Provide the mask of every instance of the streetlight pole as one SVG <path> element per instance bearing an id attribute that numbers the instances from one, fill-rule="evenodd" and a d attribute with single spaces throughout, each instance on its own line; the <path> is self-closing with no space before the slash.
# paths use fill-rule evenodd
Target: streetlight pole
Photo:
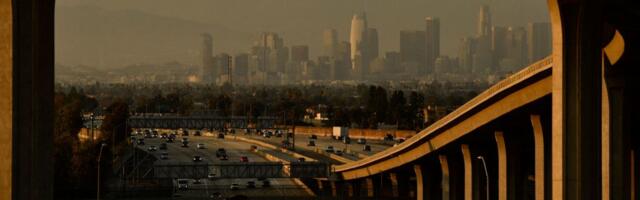
<path id="1" fill-rule="evenodd" d="M 106 143 L 102 143 L 100 149 L 98 159 L 97 176 L 97 200 L 101 199 L 100 198 L 100 173 L 101 157 L 103 148 L 107 146 L 107 144 Z"/>
<path id="2" fill-rule="evenodd" d="M 477 156 L 477 159 L 481 160 L 483 165 L 484 173 L 485 171 L 486 187 L 486 199 L 489 200 L 489 177 L 487 168 L 485 160 L 483 156 Z"/>

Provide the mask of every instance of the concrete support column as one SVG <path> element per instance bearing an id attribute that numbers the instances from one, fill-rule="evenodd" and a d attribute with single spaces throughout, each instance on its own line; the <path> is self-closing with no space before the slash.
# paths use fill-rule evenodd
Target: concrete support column
<path id="1" fill-rule="evenodd" d="M 423 197 L 425 197 L 424 193 L 425 187 L 424 179 L 421 165 L 414 165 L 414 170 L 416 177 L 416 198 L 419 200 L 426 199 Z"/>
<path id="2" fill-rule="evenodd" d="M 540 115 L 531 115 L 530 118 L 533 129 L 534 143 L 534 152 L 535 162 L 534 171 L 535 193 L 535 200 L 544 200 L 545 196 L 545 179 L 544 181 L 545 174 L 545 170 L 544 137 Z"/>
<path id="3" fill-rule="evenodd" d="M 345 183 L 347 194 L 348 197 L 354 197 L 355 195 L 354 186 L 352 182 L 349 182 Z"/>
<path id="4" fill-rule="evenodd" d="M 503 132 L 497 131 L 495 133 L 495 137 L 497 146 L 498 160 L 498 192 L 497 196 L 498 196 L 497 200 L 506 200 L 507 198 L 508 185 L 507 182 L 507 153 L 506 146 L 503 134 Z"/>
<path id="5" fill-rule="evenodd" d="M 473 168 L 471 155 L 468 144 L 462 144 L 461 147 L 464 165 L 464 200 L 472 200 L 473 198 L 473 172 L 472 174 Z"/>
<path id="6" fill-rule="evenodd" d="M 439 159 L 440 163 L 442 177 L 441 180 L 441 187 L 442 191 L 441 192 L 442 196 L 442 200 L 449 200 L 450 198 L 450 175 L 448 162 L 447 157 L 446 155 L 439 155 Z"/>
<path id="7" fill-rule="evenodd" d="M 374 197 L 375 193 L 375 189 L 374 185 L 373 178 L 369 177 L 370 178 L 366 178 L 364 182 L 364 186 L 366 190 L 367 193 L 366 194 L 367 197 Z"/>
<path id="8" fill-rule="evenodd" d="M 398 175 L 395 173 L 389 173 L 389 177 L 391 185 L 392 197 L 399 197 L 398 179 Z"/>
<path id="9" fill-rule="evenodd" d="M 333 197 L 337 197 L 338 195 L 338 187 L 336 182 L 334 181 L 330 181 L 331 193 Z"/>
<path id="10" fill-rule="evenodd" d="M 550 0 L 548 4 L 551 18 L 553 43 L 552 98 L 552 170 L 552 199 L 557 200 L 589 199 L 601 197 L 601 86 L 602 82 L 601 78 L 603 19 L 603 1 Z"/>
<path id="11" fill-rule="evenodd" d="M 316 179 L 318 190 L 322 192 L 324 188 L 323 185 L 323 181 L 318 179 Z"/>

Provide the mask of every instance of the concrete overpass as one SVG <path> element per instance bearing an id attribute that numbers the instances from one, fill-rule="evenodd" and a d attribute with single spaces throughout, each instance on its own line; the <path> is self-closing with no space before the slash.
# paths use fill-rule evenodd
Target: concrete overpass
<path id="1" fill-rule="evenodd" d="M 331 189 L 326 192 L 334 196 L 344 196 L 353 198 L 434 199 L 556 199 L 559 188 L 583 186 L 577 193 L 565 193 L 560 196 L 573 195 L 585 197 L 585 188 L 594 188 L 602 198 L 617 197 L 621 199 L 635 199 L 637 189 L 637 139 L 630 143 L 629 139 L 636 137 L 620 130 L 616 135 L 609 134 L 612 127 L 622 128 L 621 124 L 611 124 L 611 120 L 621 120 L 623 111 L 618 108 L 617 115 L 613 115 L 607 104 L 602 103 L 602 138 L 581 138 L 589 135 L 558 134 L 554 124 L 557 119 L 553 97 L 557 86 L 554 79 L 554 57 L 550 56 L 529 66 L 501 81 L 413 137 L 400 144 L 359 160 L 335 166 L 335 172 L 340 175 L 341 180 L 324 182 L 320 187 Z M 587 118 L 596 113 L 584 112 L 582 116 L 573 115 L 568 117 Z M 617 34 L 611 41 L 611 45 L 622 40 Z M 604 96 L 603 101 L 610 99 L 625 99 L 621 97 Z M 558 183 L 559 178 L 565 179 L 562 184 Z M 559 177 L 558 170 L 566 173 Z M 582 133 L 593 131 L 582 129 Z M 604 65 L 611 67 L 615 62 Z M 601 91 L 599 87 L 590 90 Z M 583 171 L 591 171 L 590 176 Z M 613 167 L 620 171 L 614 172 Z M 616 186 L 611 185 L 615 180 Z"/>

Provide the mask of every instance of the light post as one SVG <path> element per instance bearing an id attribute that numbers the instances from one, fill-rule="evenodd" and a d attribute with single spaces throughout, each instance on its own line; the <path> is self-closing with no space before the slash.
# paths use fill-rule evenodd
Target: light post
<path id="1" fill-rule="evenodd" d="M 106 143 L 102 143 L 100 149 L 98 159 L 97 176 L 97 200 L 101 199 L 100 198 L 100 173 L 101 157 L 103 149 L 103 148 L 107 146 L 107 144 Z"/>
<path id="2" fill-rule="evenodd" d="M 477 159 L 481 160 L 483 165 L 484 173 L 485 171 L 486 187 L 486 199 L 489 200 L 489 177 L 487 168 L 485 160 L 483 156 L 477 156 Z"/>

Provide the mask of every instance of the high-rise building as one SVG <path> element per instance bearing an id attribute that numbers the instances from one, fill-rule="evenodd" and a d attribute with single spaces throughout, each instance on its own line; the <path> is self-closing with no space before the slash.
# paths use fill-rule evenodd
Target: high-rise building
<path id="1" fill-rule="evenodd" d="M 254 42 L 254 46 L 251 51 L 251 54 L 257 56 L 257 61 L 259 61 L 257 68 L 264 72 L 273 73 L 280 73 L 284 72 L 285 65 L 289 58 L 289 52 L 288 48 L 284 46 L 284 40 L 276 33 L 268 32 L 264 32 L 259 35 L 258 39 Z"/>
<path id="2" fill-rule="evenodd" d="M 528 56 L 528 63 L 531 63 L 541 59 L 547 56 L 551 53 L 551 28 L 549 23 L 529 23 L 527 29 L 527 34 Z"/>
<path id="3" fill-rule="evenodd" d="M 411 30 L 402 30 L 400 33 L 400 54 L 402 65 L 404 65 L 406 70 L 407 68 L 412 69 L 409 71 L 415 71 L 418 73 L 423 73 L 425 62 L 425 31 Z"/>
<path id="4" fill-rule="evenodd" d="M 430 73 L 434 71 L 435 62 L 436 58 L 440 56 L 440 22 L 439 18 L 430 17 L 426 17 L 425 20 L 426 25 L 425 54 L 425 63 L 426 67 L 425 72 Z"/>
<path id="5" fill-rule="evenodd" d="M 490 34 L 492 24 L 491 19 L 491 14 L 489 8 L 490 7 L 486 5 L 482 5 L 480 9 L 478 21 L 478 36 L 489 36 Z"/>
<path id="6" fill-rule="evenodd" d="M 344 63 L 348 63 L 350 69 L 351 67 L 350 61 L 351 59 L 351 45 L 349 42 L 345 41 L 341 41 L 338 45 L 336 55 L 336 60 L 344 61 Z"/>
<path id="7" fill-rule="evenodd" d="M 399 52 L 395 51 L 385 52 L 385 69 L 384 71 L 388 73 L 398 73 L 401 65 L 401 57 Z"/>
<path id="8" fill-rule="evenodd" d="M 526 42 L 527 38 L 525 29 L 522 27 L 509 27 L 507 31 L 507 56 L 509 59 L 508 65 L 501 65 L 502 71 L 513 71 L 525 66 L 527 61 L 527 46 Z"/>
<path id="9" fill-rule="evenodd" d="M 307 45 L 293 45 L 295 46 L 291 46 L 291 60 L 295 62 L 299 62 L 308 61 L 309 59 L 309 49 Z"/>
<path id="10" fill-rule="evenodd" d="M 220 53 L 215 56 L 214 60 L 215 62 L 214 66 L 217 74 L 216 79 L 217 84 L 221 85 L 230 81 L 229 73 L 232 69 L 232 58 L 229 54 L 225 53 Z"/>
<path id="11" fill-rule="evenodd" d="M 468 74 L 471 73 L 472 69 L 473 58 L 475 47 L 475 43 L 474 38 L 470 37 L 465 37 L 460 40 L 460 45 L 458 53 L 459 65 L 459 71 L 464 74 Z"/>
<path id="12" fill-rule="evenodd" d="M 351 55 L 352 73 L 353 79 L 360 80 L 363 76 L 366 71 L 365 69 L 368 65 L 368 57 L 369 53 L 367 52 L 368 48 L 367 39 L 367 35 L 368 27 L 365 13 L 360 14 L 355 14 L 352 19 L 351 24 L 350 40 L 351 48 Z"/>
<path id="13" fill-rule="evenodd" d="M 233 59 L 233 72 L 234 78 L 237 77 L 246 77 L 248 73 L 249 59 L 249 54 L 245 53 L 239 53 L 241 54 L 236 54 L 236 55 Z"/>
<path id="14" fill-rule="evenodd" d="M 378 33 L 377 29 L 373 28 L 368 28 L 367 35 L 368 55 L 367 57 L 370 61 L 378 57 L 379 57 L 379 48 Z"/>
<path id="15" fill-rule="evenodd" d="M 200 78 L 202 82 L 202 83 L 209 84 L 214 82 L 217 75 L 214 71 L 214 63 L 212 55 L 213 55 L 212 44 L 212 38 L 210 34 L 208 33 L 203 33 L 202 35 L 203 39 L 202 48 L 202 64 L 200 72 Z"/>
<path id="16" fill-rule="evenodd" d="M 325 29 L 323 33 L 323 55 L 331 57 L 337 57 L 338 39 L 337 31 L 334 29 Z"/>
<path id="17" fill-rule="evenodd" d="M 494 26 L 493 28 L 492 26 L 491 37 L 491 49 L 493 53 L 494 59 L 494 65 L 498 66 L 497 65 L 506 55 L 506 48 L 507 50 L 506 39 L 507 30 L 505 27 L 501 26 Z"/>

